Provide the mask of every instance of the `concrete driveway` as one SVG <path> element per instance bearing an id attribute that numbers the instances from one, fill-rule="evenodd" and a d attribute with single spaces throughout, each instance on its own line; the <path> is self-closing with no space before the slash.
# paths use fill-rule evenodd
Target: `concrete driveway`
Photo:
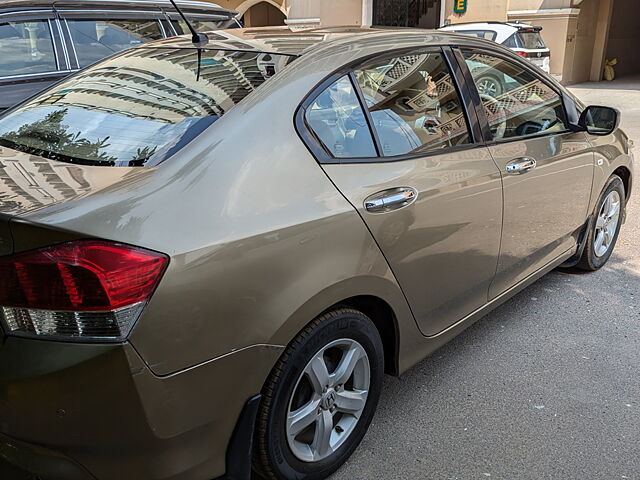
<path id="1" fill-rule="evenodd" d="M 640 184 L 637 180 L 627 219 L 610 262 L 597 273 L 583 274 L 552 272 L 471 327 L 466 332 L 398 379 L 387 378 L 379 409 L 368 434 L 356 453 L 331 480 L 384 479 L 466 480 L 471 479 L 568 479 L 585 480 L 640 479 L 640 234 Z M 622 111 L 622 126 L 636 142 L 635 158 L 640 159 L 640 76 L 610 83 L 582 84 L 571 88 L 585 103 L 615 106 Z"/>

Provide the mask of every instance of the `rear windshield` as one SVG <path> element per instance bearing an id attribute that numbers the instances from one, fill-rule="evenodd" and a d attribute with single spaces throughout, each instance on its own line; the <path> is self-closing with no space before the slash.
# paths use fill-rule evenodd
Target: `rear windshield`
<path id="1" fill-rule="evenodd" d="M 200 61 L 196 49 L 157 48 L 139 48 L 117 56 L 83 71 L 0 118 L 0 145 L 9 148 L 55 160 L 88 165 L 121 166 L 148 166 L 157 164 L 176 153 L 203 131 L 287 64 L 293 57 L 254 52 L 203 50 Z"/>
<path id="2" fill-rule="evenodd" d="M 455 33 L 465 34 L 474 36 L 494 41 L 497 35 L 496 31 L 484 30 L 451 30 Z"/>
<path id="3" fill-rule="evenodd" d="M 515 34 L 517 45 L 519 48 L 532 49 L 542 49 L 547 48 L 539 32 L 537 31 L 520 31 Z"/>

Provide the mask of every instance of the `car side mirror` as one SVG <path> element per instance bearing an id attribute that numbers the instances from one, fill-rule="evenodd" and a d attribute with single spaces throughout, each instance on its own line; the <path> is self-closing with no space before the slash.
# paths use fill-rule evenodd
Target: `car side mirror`
<path id="1" fill-rule="evenodd" d="M 616 108 L 601 106 L 589 106 L 581 113 L 578 124 L 581 128 L 583 130 L 592 135 L 604 136 L 612 133 L 619 127 L 620 113 Z"/>

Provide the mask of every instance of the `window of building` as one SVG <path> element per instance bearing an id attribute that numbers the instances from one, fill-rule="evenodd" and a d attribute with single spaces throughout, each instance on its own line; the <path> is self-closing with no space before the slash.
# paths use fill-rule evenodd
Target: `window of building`
<path id="1" fill-rule="evenodd" d="M 27 21 L 23 22 L 6 22 L 0 23 L 0 78 L 3 77 L 51 72 L 57 70 L 57 62 L 50 27 L 48 21 Z"/>
<path id="2" fill-rule="evenodd" d="M 383 156 L 392 156 L 433 151 L 464 145 L 471 142 L 467 123 L 455 85 L 442 55 L 439 51 L 384 59 L 354 72 L 362 91 L 381 145 Z"/>
<path id="3" fill-rule="evenodd" d="M 163 38 L 159 22 L 153 19 L 142 19 L 138 20 L 68 20 L 68 23 L 80 66 L 85 67 L 115 53 L 149 41 Z"/>
<path id="4" fill-rule="evenodd" d="M 306 112 L 306 122 L 330 153 L 337 158 L 364 158 L 377 156 L 376 150 L 366 118 L 354 88 L 348 76 L 344 76 L 320 93 Z"/>
<path id="5" fill-rule="evenodd" d="M 484 106 L 494 140 L 540 134 L 567 131 L 567 124 L 562 99 L 556 91 L 524 67 L 504 58 L 470 50 L 462 50 L 465 60 L 470 70 Z"/>
<path id="6" fill-rule="evenodd" d="M 440 27 L 440 10 L 442 7 L 440 0 L 373 0 L 373 25 L 380 26 L 389 26 L 412 27 L 434 29 Z"/>

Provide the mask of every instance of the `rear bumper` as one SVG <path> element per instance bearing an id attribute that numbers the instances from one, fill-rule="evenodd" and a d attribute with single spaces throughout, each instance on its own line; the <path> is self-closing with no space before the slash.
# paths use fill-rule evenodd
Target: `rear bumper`
<path id="1" fill-rule="evenodd" d="M 250 442 L 254 416 L 241 415 L 248 399 L 258 393 L 272 366 L 281 352 L 281 348 L 266 346 L 250 347 L 163 378 L 153 375 L 131 346 L 81 345 L 23 339 L 8 337 L 0 349 L 0 458 L 50 480 L 111 480 L 117 478 L 177 480 L 209 479 L 229 474 L 228 478 L 240 478 L 231 469 L 233 461 Z M 246 418 L 244 430 L 236 434 L 242 423 L 239 418 Z M 235 444 L 233 453 L 227 454 L 230 442 Z"/>

